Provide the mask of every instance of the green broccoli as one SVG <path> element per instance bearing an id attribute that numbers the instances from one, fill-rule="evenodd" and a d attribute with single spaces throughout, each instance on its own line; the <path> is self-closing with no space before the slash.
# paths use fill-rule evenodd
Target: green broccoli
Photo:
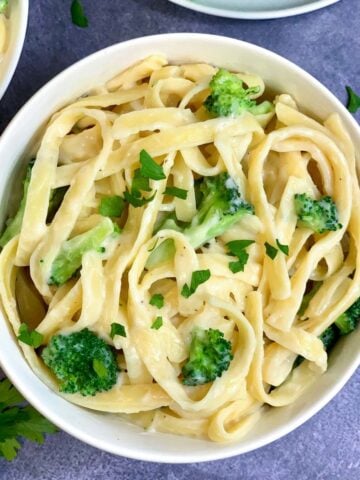
<path id="1" fill-rule="evenodd" d="M 86 328 L 78 332 L 72 333 L 65 335 L 54 335 L 47 346 L 43 351 L 41 355 L 45 363 L 55 375 L 61 384 L 59 388 L 61 392 L 73 394 L 78 393 L 84 396 L 93 396 L 98 392 L 110 390 L 117 381 L 117 376 L 118 368 L 115 355 L 113 350 L 108 344 L 89 329 Z"/>
<path id="2" fill-rule="evenodd" d="M 319 337 L 319 338 L 323 343 L 325 349 L 327 353 L 329 353 L 336 343 L 338 339 L 339 336 L 339 332 L 335 325 L 332 325 L 326 329 Z M 298 355 L 295 360 L 293 365 L 293 369 L 297 367 L 304 361 L 304 357 Z"/>
<path id="3" fill-rule="evenodd" d="M 233 356 L 231 352 L 232 347 L 231 342 L 225 339 L 223 332 L 215 329 L 211 329 L 206 330 L 199 328 L 195 328 L 192 332 L 192 338 L 190 346 L 189 358 L 182 369 L 183 378 L 182 383 L 188 386 L 193 386 L 205 384 L 214 381 L 217 377 L 221 377 L 222 373 L 228 369 Z"/>
<path id="4" fill-rule="evenodd" d="M 193 247 L 196 249 L 213 238 L 220 236 L 228 230 L 246 214 L 254 214 L 254 207 L 241 198 L 238 187 L 232 178 L 226 173 L 222 173 L 216 176 L 204 178 L 199 187 L 199 201 L 198 210 L 191 223 L 185 226 L 176 222 L 172 213 L 160 226 L 157 230 L 162 230 L 166 228 L 181 232 L 185 235 Z M 167 248 L 163 247 L 164 242 L 157 247 L 148 259 L 147 268 L 152 268 L 157 265 L 172 258 L 174 248 L 172 240 L 166 243 Z M 163 250 L 160 256 L 158 249 Z"/>
<path id="5" fill-rule="evenodd" d="M 333 325 L 332 325 L 326 329 L 319 337 L 323 344 L 326 351 L 329 352 L 335 344 L 337 342 L 339 334 L 338 329 Z"/>
<path id="6" fill-rule="evenodd" d="M 81 266 L 82 261 L 82 257 L 87 251 L 99 249 L 107 238 L 115 231 L 113 223 L 109 217 L 104 217 L 95 227 L 88 231 L 72 238 L 64 243 L 58 255 L 54 261 L 51 268 L 51 274 L 48 283 L 51 285 L 62 285 L 74 275 Z"/>
<path id="7" fill-rule="evenodd" d="M 6 227 L 0 238 L 0 247 L 4 247 L 13 237 L 20 233 L 26 204 L 28 190 L 30 182 L 32 169 L 34 164 L 34 159 L 28 163 L 25 177 L 23 183 L 23 194 L 18 210 L 13 218 L 9 218 L 6 223 Z"/>
<path id="8" fill-rule="evenodd" d="M 315 282 L 313 288 L 304 295 L 299 309 L 298 311 L 298 315 L 301 316 L 304 314 L 310 303 L 312 299 L 315 295 L 322 285 L 322 282 Z"/>
<path id="9" fill-rule="evenodd" d="M 347 335 L 356 329 L 360 319 L 360 298 L 351 305 L 343 314 L 339 316 L 335 323 L 328 327 L 319 337 L 322 341 L 327 352 L 331 350 L 336 343 L 340 335 Z M 304 296 L 303 301 L 304 302 L 306 296 L 310 297 L 310 301 L 322 283 L 318 283 L 309 293 Z M 294 363 L 294 368 L 301 364 L 304 358 L 298 355 Z"/>
<path id="10" fill-rule="evenodd" d="M 295 200 L 295 208 L 298 218 L 298 222 L 300 226 L 310 229 L 318 233 L 323 233 L 327 231 L 334 231 L 342 228 L 342 226 L 338 219 L 338 213 L 336 205 L 330 196 L 325 196 L 316 201 L 304 193 L 302 194 L 295 194 L 294 198 Z"/>
<path id="11" fill-rule="evenodd" d="M 336 327 L 339 329 L 341 335 L 345 335 L 350 333 L 355 330 L 359 322 L 360 318 L 360 297 L 341 315 L 338 318 L 335 322 Z"/>
<path id="12" fill-rule="evenodd" d="M 0 0 L 0 14 L 6 13 L 5 12 L 8 6 L 9 0 Z"/>
<path id="13" fill-rule="evenodd" d="M 222 117 L 231 116 L 237 116 L 247 111 L 255 115 L 270 113 L 275 109 L 273 105 L 270 101 L 265 101 L 258 105 L 255 100 L 251 99 L 252 95 L 259 93 L 260 86 L 246 88 L 242 80 L 236 75 L 224 69 L 220 69 L 214 76 L 210 83 L 211 94 L 209 95 L 204 104 L 207 110 L 214 115 Z"/>

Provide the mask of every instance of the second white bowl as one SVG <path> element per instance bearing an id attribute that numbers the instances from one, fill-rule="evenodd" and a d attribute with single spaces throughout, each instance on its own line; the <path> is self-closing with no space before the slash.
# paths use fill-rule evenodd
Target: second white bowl
<path id="1" fill-rule="evenodd" d="M 10 0 L 9 5 L 9 19 L 7 33 L 7 46 L 3 57 L 0 63 L 0 99 L 2 98 L 13 76 L 21 54 L 23 47 L 26 31 L 28 19 L 28 12 L 29 4 L 28 0 Z"/>

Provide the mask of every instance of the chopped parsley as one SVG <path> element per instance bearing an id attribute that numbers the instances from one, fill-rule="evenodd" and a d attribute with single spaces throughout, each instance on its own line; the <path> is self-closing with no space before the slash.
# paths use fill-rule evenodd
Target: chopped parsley
<path id="1" fill-rule="evenodd" d="M 115 217 L 120 217 L 124 209 L 124 202 L 123 198 L 117 195 L 112 196 L 102 197 L 99 208 L 99 212 L 102 216 Z"/>
<path id="2" fill-rule="evenodd" d="M 249 254 L 244 250 L 249 246 L 255 242 L 252 240 L 234 240 L 226 244 L 229 250 L 229 254 L 235 256 L 239 260 L 229 263 L 229 269 L 234 273 L 242 272 L 249 258 Z"/>
<path id="3" fill-rule="evenodd" d="M 71 6 L 71 16 L 73 24 L 82 28 L 84 28 L 88 27 L 88 20 L 85 14 L 83 6 L 80 0 L 73 0 Z"/>
<path id="4" fill-rule="evenodd" d="M 57 432 L 57 429 L 46 419 L 32 407 L 25 403 L 25 399 L 22 396 L 13 386 L 8 379 L 1 379 L 0 385 L 0 457 L 4 457 L 6 460 L 10 461 L 15 459 L 19 450 L 22 446 L 19 440 L 22 437 L 34 442 L 40 443 L 44 443 L 44 434 Z"/>
<path id="5" fill-rule="evenodd" d="M 278 251 L 279 250 L 267 242 L 265 242 L 266 254 L 269 257 L 273 260 L 277 255 Z"/>
<path id="6" fill-rule="evenodd" d="M 164 298 L 162 294 L 153 294 L 151 298 L 149 304 L 156 307 L 159 309 L 161 309 L 164 305 Z"/>
<path id="7" fill-rule="evenodd" d="M 166 187 L 165 192 L 164 190 L 164 195 L 168 195 L 171 196 L 184 200 L 188 199 L 187 198 L 188 191 L 187 190 L 175 187 Z"/>
<path id="8" fill-rule="evenodd" d="M 37 348 L 42 344 L 43 339 L 43 335 L 35 330 L 30 330 L 27 324 L 23 323 L 22 323 L 19 329 L 17 338 L 22 342 L 36 349 Z"/>
<path id="9" fill-rule="evenodd" d="M 151 329 L 153 329 L 157 330 L 161 328 L 163 324 L 163 320 L 161 316 L 157 316 L 155 320 L 151 326 Z"/>
<path id="10" fill-rule="evenodd" d="M 276 243 L 278 247 L 281 252 L 288 256 L 289 254 L 289 246 L 284 244 L 281 244 L 278 239 L 276 239 Z"/>
<path id="11" fill-rule="evenodd" d="M 110 336 L 112 339 L 117 335 L 124 337 L 127 337 L 125 328 L 122 324 L 116 323 L 112 323 L 111 325 L 111 329 Z"/>
<path id="12" fill-rule="evenodd" d="M 166 178 L 164 171 L 162 166 L 157 164 L 151 156 L 145 149 L 140 152 L 140 161 L 141 167 L 140 172 L 142 177 L 151 179 L 156 180 L 161 180 Z"/>
<path id="13" fill-rule="evenodd" d="M 192 274 L 190 286 L 188 284 L 184 284 L 184 285 L 181 291 L 181 295 L 186 298 L 188 298 L 195 293 L 195 292 L 199 286 L 209 280 L 211 274 L 209 269 L 205 269 L 207 270 L 202 270 L 194 271 Z"/>
<path id="14" fill-rule="evenodd" d="M 357 111 L 360 107 L 360 96 L 355 93 L 350 86 L 346 86 L 346 88 L 348 95 L 347 109 L 352 113 L 356 113 Z"/>

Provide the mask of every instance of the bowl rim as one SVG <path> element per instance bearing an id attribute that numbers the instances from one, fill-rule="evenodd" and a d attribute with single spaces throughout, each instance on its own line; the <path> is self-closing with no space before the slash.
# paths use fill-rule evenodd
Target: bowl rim
<path id="1" fill-rule="evenodd" d="M 336 3 L 341 0 L 314 0 L 308 4 L 292 7 L 273 10 L 250 11 L 230 10 L 226 10 L 220 7 L 213 7 L 202 4 L 195 3 L 191 0 L 168 0 L 171 2 L 185 8 L 205 14 L 236 19 L 259 20 L 281 18 L 299 15 L 309 13 L 313 11 L 327 7 Z"/>
<path id="2" fill-rule="evenodd" d="M 320 398 L 315 401 L 302 413 L 298 413 L 288 422 L 263 435 L 260 439 L 249 440 L 247 444 L 240 444 L 234 443 L 231 450 L 210 450 L 205 453 L 186 454 L 186 458 L 180 454 L 150 452 L 142 450 L 134 450 L 121 443 L 116 444 L 111 441 L 98 440 L 89 434 L 83 432 L 70 422 L 63 419 L 61 415 L 50 406 L 44 403 L 37 393 L 22 381 L 31 374 L 38 378 L 27 363 L 24 357 L 18 363 L 6 361 L 5 350 L 0 347 L 0 365 L 4 372 L 23 395 L 36 409 L 61 429 L 78 439 L 96 448 L 118 455 L 138 460 L 163 463 L 185 463 L 211 461 L 228 458 L 255 450 L 281 438 L 299 427 L 323 408 L 341 389 L 353 374 L 360 364 L 360 351 L 347 367 L 344 372 Z M 315 86 L 321 94 L 334 103 L 339 111 L 346 119 L 357 133 L 360 141 L 360 127 L 342 103 L 318 80 L 289 60 L 269 50 L 251 43 L 219 35 L 186 33 L 172 33 L 144 36 L 115 44 L 98 51 L 84 58 L 65 69 L 48 82 L 27 101 L 10 122 L 0 138 L 2 144 L 7 138 L 12 136 L 18 121 L 32 111 L 33 105 L 39 98 L 46 97 L 48 91 L 55 85 L 60 84 L 67 79 L 69 72 L 80 69 L 88 63 L 93 63 L 106 53 L 107 55 L 121 47 L 135 46 L 144 42 L 165 41 L 170 38 L 180 41 L 191 38 L 192 41 L 203 40 L 210 42 L 221 42 L 225 45 L 244 47 L 256 54 L 261 53 L 281 63 L 296 72 Z M 17 370 L 16 366 L 20 367 L 22 371 Z"/>
<path id="3" fill-rule="evenodd" d="M 7 66 L 3 71 L 1 75 L 0 84 L 0 101 L 6 92 L 13 77 L 17 66 L 19 62 L 20 58 L 24 45 L 28 22 L 29 0 L 17 0 L 19 5 L 19 20 L 13 33 L 17 36 L 13 47 L 9 53 L 9 58 Z M 7 52 L 5 52 L 5 56 L 7 56 Z"/>

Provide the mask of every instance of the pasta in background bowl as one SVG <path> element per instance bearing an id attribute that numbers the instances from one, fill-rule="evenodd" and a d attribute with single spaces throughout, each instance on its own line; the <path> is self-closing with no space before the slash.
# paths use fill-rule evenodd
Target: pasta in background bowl
<path id="1" fill-rule="evenodd" d="M 249 451 L 282 436 L 304 422 L 334 396 L 359 364 L 358 331 L 339 340 L 331 353 L 326 373 L 327 355 L 318 336 L 358 298 L 358 291 L 351 277 L 356 265 L 356 242 L 339 245 L 349 221 L 351 200 L 356 203 L 358 185 L 350 187 L 354 173 L 343 158 L 355 159 L 347 131 L 358 149 L 359 128 L 342 105 L 319 83 L 296 66 L 266 50 L 228 38 L 188 34 L 175 34 L 138 39 L 111 47 L 79 62 L 52 81 L 30 100 L 3 134 L 0 150 L 8 155 L 0 185 L 4 204 L 8 203 L 11 185 L 20 168 L 18 161 L 37 157 L 31 175 L 28 197 L 21 234 L 8 242 L 1 256 L 2 299 L 6 313 L 17 334 L 20 325 L 14 295 L 14 265 L 31 265 L 32 280 L 50 308 L 42 323 L 35 325 L 47 347 L 41 355 L 51 369 L 50 338 L 57 333 L 76 333 L 86 326 L 125 354 L 119 360 L 121 378 L 113 389 L 89 397 L 64 391 L 64 397 L 88 409 L 70 403 L 56 393 L 58 386 L 32 348 L 21 343 L 26 358 L 38 376 L 27 366 L 7 321 L 0 321 L 0 360 L 5 371 L 30 402 L 64 430 L 93 445 L 114 453 L 144 460 L 179 462 L 213 460 Z M 202 381 L 192 362 L 185 363 L 194 327 L 220 332 L 221 352 L 233 346 L 217 374 Z M 247 89 L 246 107 L 251 113 L 216 118 L 217 109 L 229 107 L 214 96 L 204 111 L 203 104 L 210 91 L 209 82 L 217 72 L 214 66 L 237 72 Z M 332 193 L 337 216 L 314 236 L 307 228 L 296 228 L 297 221 L 288 201 L 297 193 L 317 197 Z M 227 191 L 226 231 L 221 227 L 223 218 L 210 228 L 212 234 L 200 232 L 196 223 L 188 224 L 196 214 L 199 193 Z M 79 266 L 74 265 L 63 278 L 57 268 L 66 256 L 61 249 L 83 240 L 92 227 L 108 233 L 107 241 L 84 255 L 80 280 L 68 280 Z M 49 228 L 40 220 L 47 211 L 50 187 L 65 187 L 72 184 Z M 123 218 L 115 219 L 119 232 L 101 210 L 103 199 L 123 196 L 130 205 Z M 307 321 L 297 314 L 310 273 L 312 282 L 328 284 L 318 290 L 308 308 L 316 311 Z M 176 247 L 164 263 L 157 264 L 159 248 L 170 240 Z M 291 380 L 283 384 L 297 355 L 307 358 L 294 371 Z M 300 167 L 312 158 L 318 160 L 318 171 Z M 274 166 L 280 158 L 284 165 L 283 184 Z M 62 144 L 60 166 L 55 146 L 76 125 Z M 357 240 L 357 222 L 352 221 L 349 235 Z M 263 170 L 263 162 L 270 152 L 271 169 Z M 239 209 L 244 209 L 238 224 L 232 221 Z M 59 109 L 48 125 L 43 141 L 44 123 Z M 199 435 L 199 440 L 168 434 Z M 263 330 L 266 338 L 264 370 L 263 363 Z M 19 129 L 24 133 L 20 141 L 13 142 Z M 102 364 L 93 368 L 104 378 Z M 223 443 L 213 444 L 203 438 L 207 436 Z M 341 294 L 332 301 L 331 288 Z M 240 253 L 238 240 L 247 240 Z M 316 379 L 317 388 L 304 388 Z M 280 408 L 261 408 L 263 402 Z M 321 127 L 314 119 L 329 120 Z M 125 165 L 119 176 L 117 163 Z M 126 279 L 122 288 L 119 283 L 120 276 Z M 276 95 L 274 108 L 268 102 Z M 76 135 L 84 135 L 80 146 Z M 119 73 L 140 61 L 133 69 Z M 28 120 L 37 117 L 37 126 Z M 130 417 L 115 415 L 125 411 Z M 329 309 L 335 318 L 328 320 Z"/>
<path id="2" fill-rule="evenodd" d="M 4 0 L 0 5 L 2 7 L 0 15 L 0 99 L 4 94 L 11 80 L 20 57 L 24 42 L 26 31 L 28 16 L 28 0 L 10 0 L 7 2 Z"/>

